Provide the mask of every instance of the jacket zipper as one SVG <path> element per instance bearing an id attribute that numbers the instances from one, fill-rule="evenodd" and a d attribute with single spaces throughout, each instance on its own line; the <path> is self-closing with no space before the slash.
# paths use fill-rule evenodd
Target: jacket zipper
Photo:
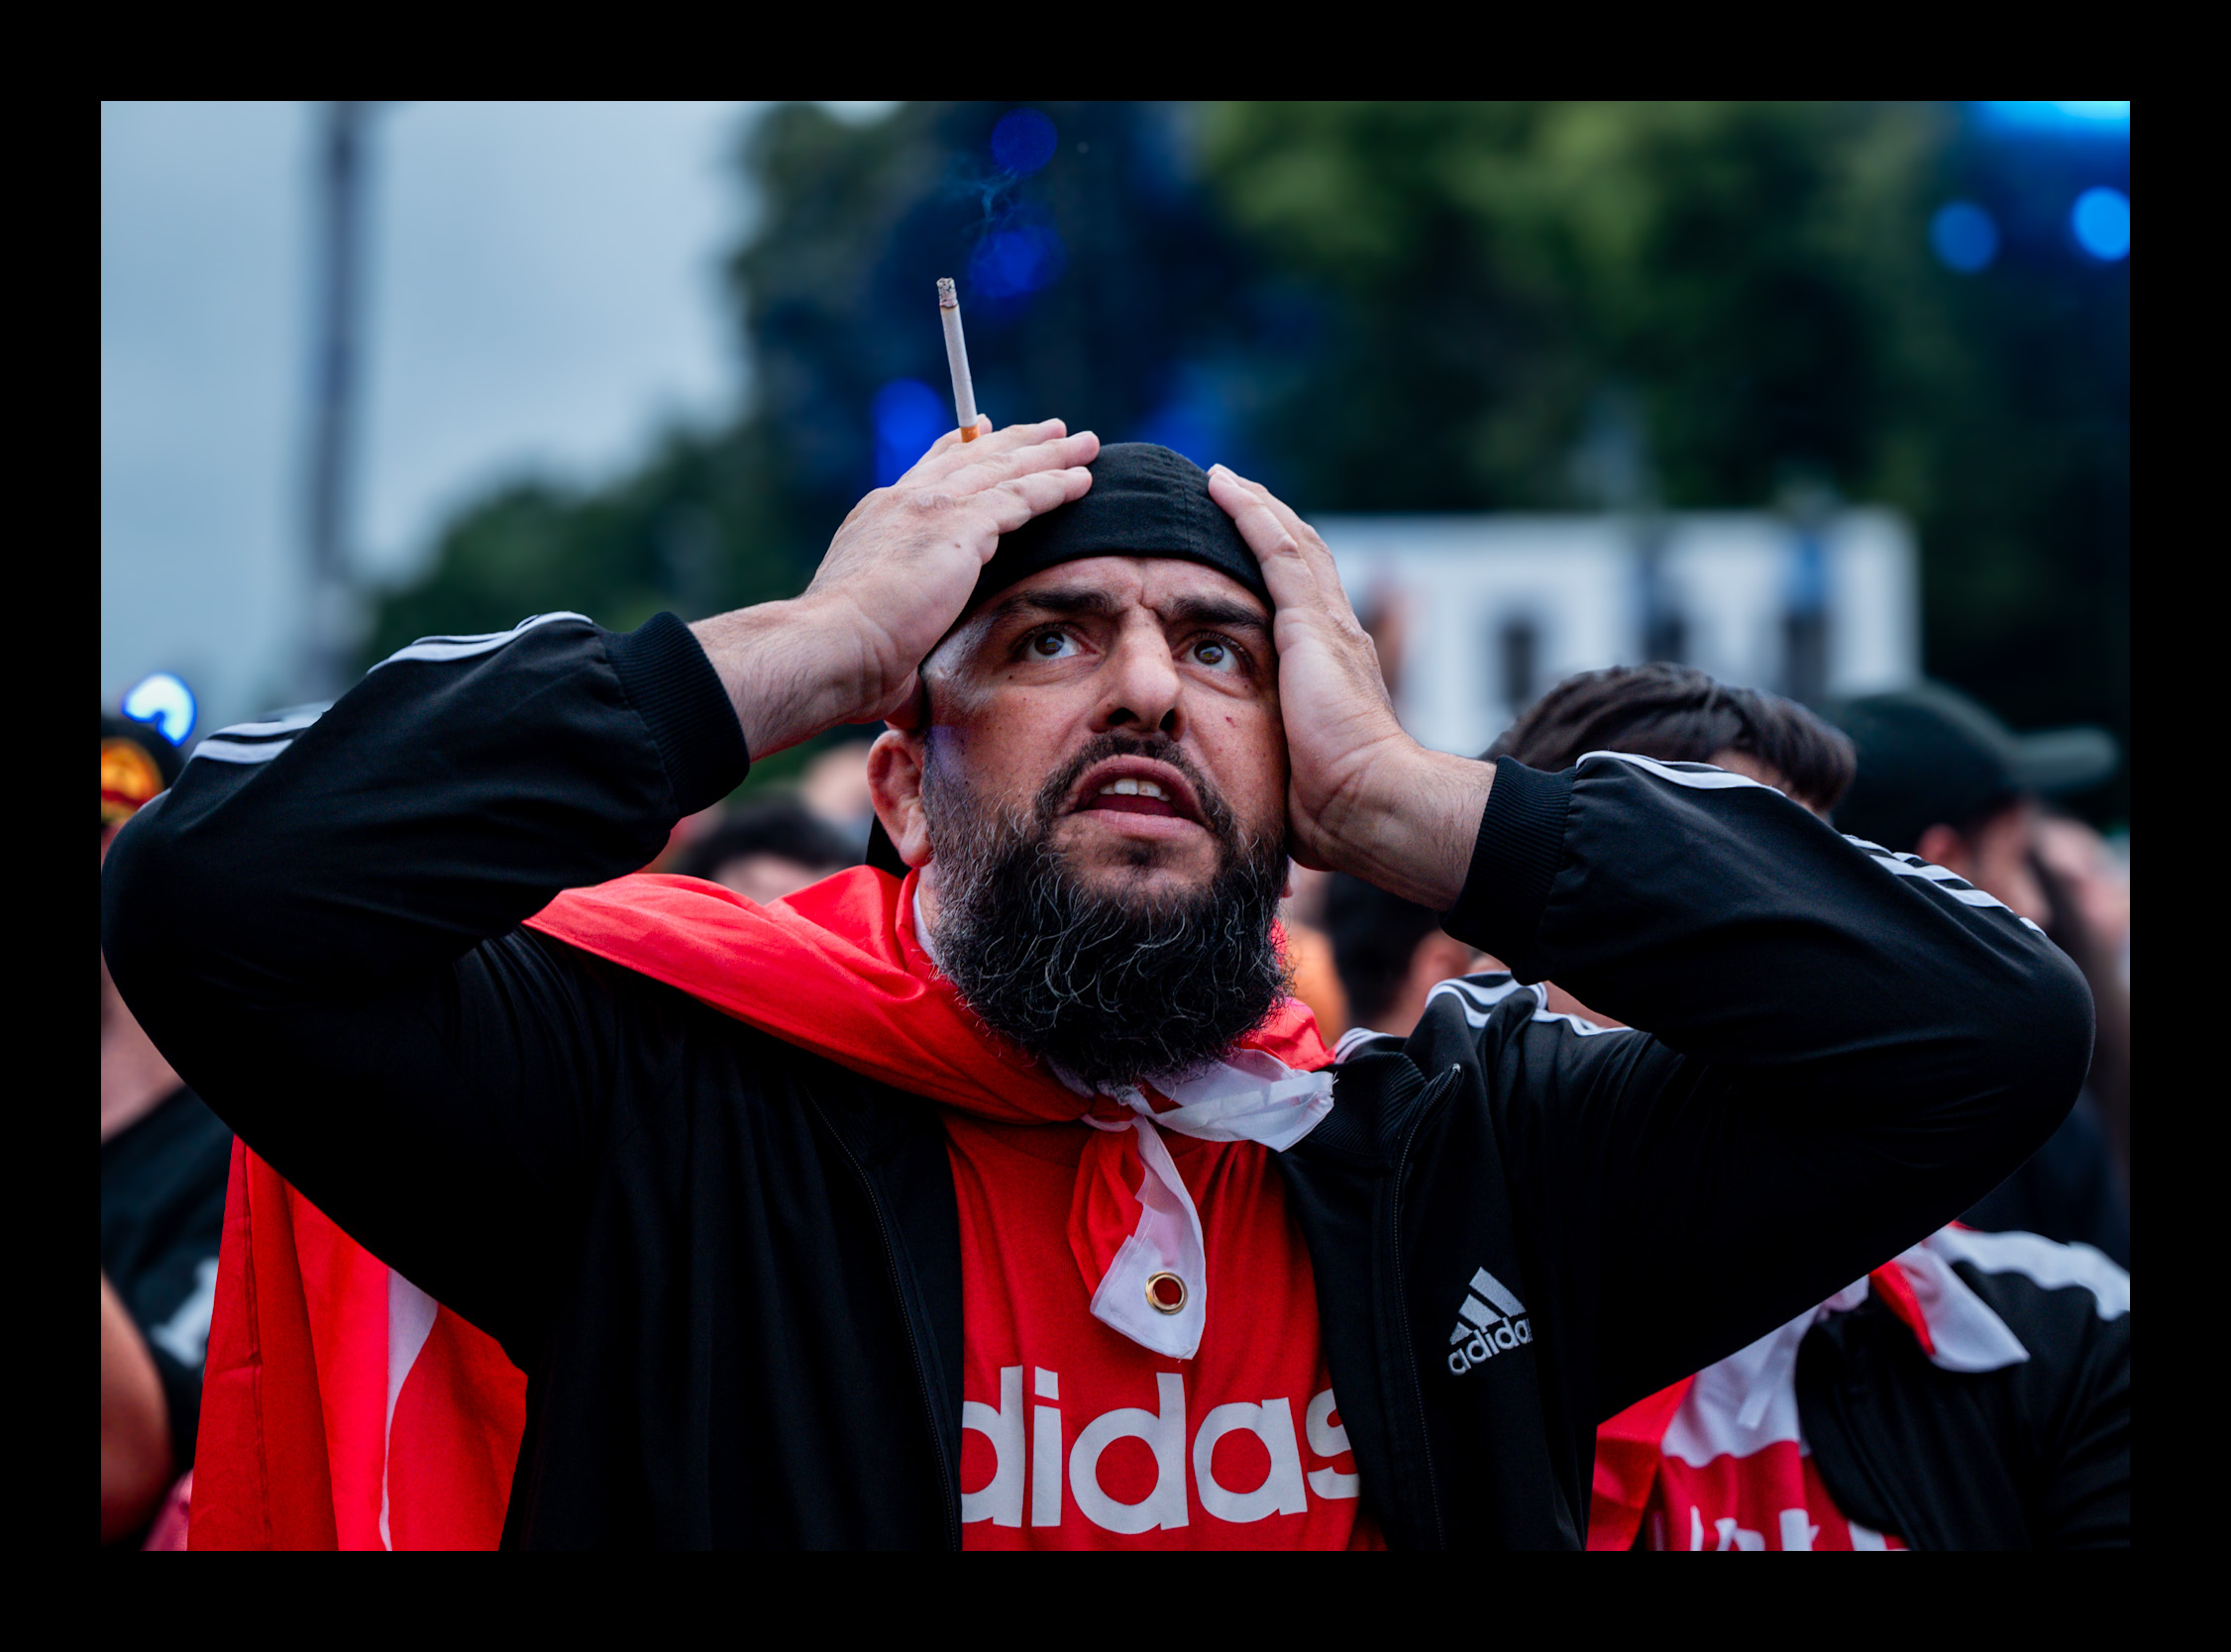
<path id="1" fill-rule="evenodd" d="M 1411 1331 L 1399 1246 L 1400 1218 L 1405 1173 L 1410 1150 L 1429 1106 L 1461 1069 L 1453 1065 L 1422 1092 L 1409 1129 L 1405 1132 L 1394 1170 L 1394 1189 L 1390 1204 L 1389 1254 L 1392 1259 L 1392 1291 L 1403 1369 L 1408 1376 L 1419 1454 L 1424 1467 L 1428 1501 L 1435 1547 L 1447 1548 L 1429 1432 L 1426 1425 L 1424 1396 Z"/>
<path id="2" fill-rule="evenodd" d="M 859 1179 L 875 1216 L 910 1356 L 918 1394 L 929 1431 L 940 1487 L 947 1549 L 959 1551 L 963 1546 L 958 1517 L 959 1499 L 934 1405 L 924 1358 L 908 1303 L 890 1218 L 862 1163 L 816 1102 L 815 1110 Z"/>

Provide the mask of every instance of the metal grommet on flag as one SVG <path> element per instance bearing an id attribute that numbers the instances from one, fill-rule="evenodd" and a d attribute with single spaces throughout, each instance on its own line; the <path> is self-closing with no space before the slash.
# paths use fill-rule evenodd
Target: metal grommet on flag
<path id="1" fill-rule="evenodd" d="M 1149 1275 L 1145 1282 L 1144 1292 L 1149 1305 L 1162 1314 L 1178 1314 L 1185 1306 L 1188 1295 L 1187 1288 L 1182 1278 L 1173 1272 L 1158 1271 Z"/>

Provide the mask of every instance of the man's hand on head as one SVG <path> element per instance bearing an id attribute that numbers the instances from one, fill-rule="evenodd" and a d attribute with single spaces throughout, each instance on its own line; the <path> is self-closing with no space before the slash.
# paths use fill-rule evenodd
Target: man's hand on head
<path id="1" fill-rule="evenodd" d="M 1218 465 L 1210 473 L 1211 496 L 1230 515 L 1259 562 L 1274 604 L 1273 637 L 1279 660 L 1279 692 L 1290 762 L 1288 816 L 1293 852 L 1302 865 L 1349 872 L 1396 894 L 1440 911 L 1452 905 L 1464 882 L 1492 774 L 1490 766 L 1423 749 L 1399 726 L 1371 638 L 1356 617 L 1321 536 L 1268 490 Z"/>
<path id="2" fill-rule="evenodd" d="M 917 668 L 964 610 L 983 567 L 997 551 L 1001 536 L 1088 491 L 1099 440 L 1091 431 L 1071 436 L 1059 419 L 987 433 L 964 445 L 958 431 L 946 433 L 901 479 L 864 497 L 842 522 L 812 581 L 800 597 L 712 617 L 691 627 L 729 691 L 754 758 L 770 755 L 837 723 L 909 719 L 919 699 Z"/>

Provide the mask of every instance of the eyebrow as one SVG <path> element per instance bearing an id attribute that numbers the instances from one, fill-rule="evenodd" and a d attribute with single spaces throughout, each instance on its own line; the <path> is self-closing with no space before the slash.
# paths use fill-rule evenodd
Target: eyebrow
<path id="1" fill-rule="evenodd" d="M 1210 625 L 1248 630 L 1267 637 L 1270 632 L 1270 621 L 1252 607 L 1222 597 L 1190 596 L 1176 599 L 1162 615 L 1167 623 Z"/>
<path id="2" fill-rule="evenodd" d="M 1128 605 L 1106 591 L 1091 587 L 1054 587 L 1012 593 L 995 603 L 988 614 L 995 628 L 1020 615 L 1032 612 L 1060 616 L 1114 617 Z M 1270 631 L 1269 621 L 1250 606 L 1223 597 L 1193 595 L 1174 598 L 1167 607 L 1154 610 L 1165 624 L 1218 626 L 1246 630 L 1267 638 Z"/>

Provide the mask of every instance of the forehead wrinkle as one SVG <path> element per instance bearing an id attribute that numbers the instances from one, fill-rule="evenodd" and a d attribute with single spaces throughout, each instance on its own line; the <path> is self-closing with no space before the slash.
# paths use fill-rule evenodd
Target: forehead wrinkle
<path id="1" fill-rule="evenodd" d="M 994 628 L 1032 612 L 1064 617 L 1083 615 L 1106 618 L 1117 617 L 1134 603 L 1096 586 L 1042 588 L 1011 592 L 987 609 L 983 617 Z M 1216 594 L 1180 593 L 1156 602 L 1138 602 L 1166 626 L 1208 624 L 1268 634 L 1270 622 L 1251 604 Z"/>
<path id="2" fill-rule="evenodd" d="M 1034 611 L 1061 616 L 1088 614 L 1100 617 L 1114 617 L 1127 604 L 1107 590 L 1090 586 L 1027 589 L 1009 592 L 987 610 L 987 617 L 995 627 L 1020 615 Z"/>
<path id="3" fill-rule="evenodd" d="M 1253 606 L 1232 599 L 1217 596 L 1189 594 L 1174 597 L 1153 610 L 1169 625 L 1202 624 L 1248 630 L 1268 634 L 1269 621 Z"/>

